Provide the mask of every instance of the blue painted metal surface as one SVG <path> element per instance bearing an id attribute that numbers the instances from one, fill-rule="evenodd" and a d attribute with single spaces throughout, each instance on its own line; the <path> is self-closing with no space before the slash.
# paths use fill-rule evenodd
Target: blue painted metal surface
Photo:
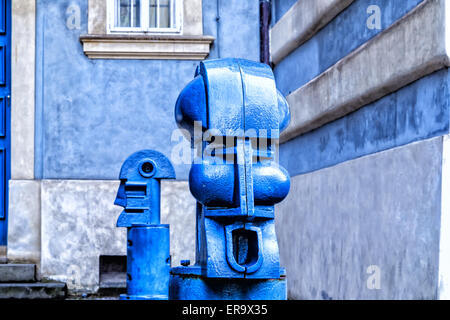
<path id="1" fill-rule="evenodd" d="M 274 299 L 285 298 L 285 282 L 279 262 L 279 254 L 274 221 L 274 204 L 283 200 L 289 192 L 290 180 L 286 170 L 276 163 L 277 146 L 274 142 L 279 138 L 280 131 L 287 127 L 290 117 L 289 108 L 286 101 L 276 89 L 272 71 L 267 65 L 240 59 L 222 59 L 202 62 L 196 72 L 196 76 L 181 93 L 176 104 L 175 113 L 178 126 L 190 132 L 192 146 L 202 152 L 192 165 L 189 177 L 190 190 L 197 200 L 197 231 L 196 264 L 191 267 L 185 266 L 172 269 L 171 291 L 174 299 L 191 299 L 230 298 L 226 291 L 214 290 L 213 296 L 205 283 L 232 283 L 237 297 L 249 299 Z M 267 281 L 263 286 L 273 294 L 260 295 L 260 281 L 252 282 L 248 279 Z M 194 127 L 196 122 L 202 127 L 203 139 L 196 139 Z M 184 285 L 196 291 L 192 296 Z"/>
<path id="2" fill-rule="evenodd" d="M 0 0 L 0 246 L 7 245 L 8 203 L 8 181 L 10 178 L 10 121 L 11 111 L 10 107 L 11 81 L 11 0 Z"/>
<path id="3" fill-rule="evenodd" d="M 241 279 L 231 278 L 227 279 L 213 278 L 206 278 L 202 276 L 201 266 L 193 266 L 191 267 L 178 267 L 172 268 L 170 282 L 170 290 L 169 295 L 172 300 L 250 300 L 258 299 L 259 300 L 286 300 L 287 296 L 286 279 L 285 269 L 280 270 L 281 276 L 276 279 Z"/>
<path id="4" fill-rule="evenodd" d="M 134 224 L 127 230 L 127 295 L 121 295 L 121 300 L 167 300 L 169 287 L 170 257 L 169 225 L 138 225 Z"/>
<path id="5" fill-rule="evenodd" d="M 124 300 L 157 300 L 168 299 L 170 262 L 170 250 L 169 225 L 160 225 L 160 179 L 175 179 L 174 170 L 169 160 L 161 153 L 151 150 L 143 150 L 133 154 L 126 160 L 122 166 L 119 178 L 121 182 L 118 191 L 115 204 L 124 207 L 124 211 L 120 215 L 117 222 L 117 227 L 127 227 L 127 294 L 119 297 Z"/>

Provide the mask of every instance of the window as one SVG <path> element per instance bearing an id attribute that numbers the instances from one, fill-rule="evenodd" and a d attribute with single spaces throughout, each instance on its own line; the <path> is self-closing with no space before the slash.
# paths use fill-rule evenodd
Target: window
<path id="1" fill-rule="evenodd" d="M 80 36 L 80 40 L 83 46 L 84 53 L 91 59 L 146 59 L 165 60 L 169 59 L 180 60 L 203 60 L 208 56 L 211 44 L 215 41 L 213 36 L 203 35 L 202 3 L 209 0 L 88 0 L 88 33 Z"/>
<path id="2" fill-rule="evenodd" d="M 147 33 L 180 33 L 181 29 L 181 13 L 182 11 L 181 0 L 109 0 L 108 7 L 108 11 L 109 15 L 108 20 L 108 31 L 111 33 L 126 33 L 130 32 Z"/>

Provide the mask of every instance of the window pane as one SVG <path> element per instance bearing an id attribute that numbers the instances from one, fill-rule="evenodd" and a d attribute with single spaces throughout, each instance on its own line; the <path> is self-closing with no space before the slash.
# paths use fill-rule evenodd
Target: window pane
<path id="1" fill-rule="evenodd" d="M 150 5 L 149 20 L 149 24 L 150 28 L 157 28 L 157 0 L 150 0 Z"/>
<path id="2" fill-rule="evenodd" d="M 172 27 L 172 19 L 173 13 L 171 12 L 171 8 L 174 4 L 174 0 L 149 0 L 149 6 L 150 4 L 149 13 L 149 24 L 150 28 L 168 28 Z"/>
<path id="3" fill-rule="evenodd" d="M 116 0 L 116 12 L 115 27 L 140 27 L 140 0 Z"/>
<path id="4" fill-rule="evenodd" d="M 140 0 L 134 0 L 133 3 L 133 27 L 140 27 Z"/>
<path id="5" fill-rule="evenodd" d="M 172 0 L 160 0 L 160 12 L 159 10 L 160 16 L 160 28 L 168 28 L 171 26 L 170 11 L 170 1 Z"/>

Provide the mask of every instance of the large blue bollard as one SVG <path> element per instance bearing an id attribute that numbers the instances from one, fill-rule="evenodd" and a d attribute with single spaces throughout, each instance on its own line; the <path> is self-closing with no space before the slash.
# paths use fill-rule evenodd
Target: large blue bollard
<path id="1" fill-rule="evenodd" d="M 170 299 L 286 299 L 286 279 L 284 269 L 280 267 L 278 243 L 276 238 L 274 205 L 286 198 L 290 187 L 290 179 L 286 170 L 277 164 L 276 158 L 280 132 L 286 128 L 290 119 L 289 107 L 283 96 L 276 88 L 272 71 L 267 65 L 240 59 L 222 59 L 202 62 L 196 72 L 195 77 L 180 94 L 175 109 L 176 121 L 190 139 L 193 148 L 200 152 L 192 165 L 189 177 L 190 191 L 197 200 L 197 230 L 196 261 L 194 266 L 179 266 L 171 269 Z M 200 139 L 196 133 L 196 126 L 200 128 Z"/>
<path id="2" fill-rule="evenodd" d="M 174 170 L 169 160 L 161 153 L 151 150 L 144 150 L 135 153 L 128 158 L 122 166 L 120 174 L 120 184 L 116 199 L 115 204 L 125 208 L 117 220 L 117 227 L 127 227 L 127 294 L 119 296 L 123 300 L 161 300 L 168 299 L 169 289 L 170 253 L 169 226 L 160 224 L 160 179 L 175 179 Z"/>

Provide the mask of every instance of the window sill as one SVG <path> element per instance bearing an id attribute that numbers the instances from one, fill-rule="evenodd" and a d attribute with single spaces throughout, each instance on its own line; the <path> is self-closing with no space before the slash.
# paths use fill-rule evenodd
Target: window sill
<path id="1" fill-rule="evenodd" d="M 193 36 L 171 35 L 120 35 L 116 34 L 98 35 L 90 34 L 80 36 L 80 40 L 83 45 L 83 52 L 91 59 L 155 59 L 162 60 L 166 59 L 185 60 L 204 60 L 208 55 L 210 50 L 210 46 L 214 41 L 214 37 L 210 36 Z"/>

